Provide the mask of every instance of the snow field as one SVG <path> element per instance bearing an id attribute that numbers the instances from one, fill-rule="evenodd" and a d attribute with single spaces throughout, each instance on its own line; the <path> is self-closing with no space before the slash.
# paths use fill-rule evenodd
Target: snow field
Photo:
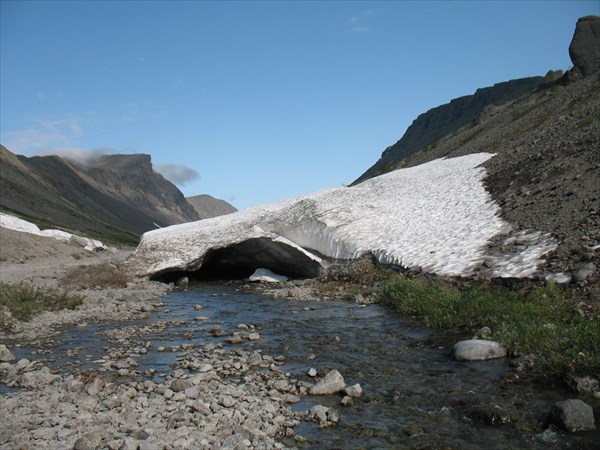
<path id="1" fill-rule="evenodd" d="M 415 167 L 397 170 L 366 181 L 356 186 L 330 189 L 272 204 L 258 206 L 229 215 L 163 228 L 145 233 L 133 257 L 142 276 L 170 270 L 194 270 L 200 267 L 208 250 L 227 247 L 253 238 L 264 237 L 302 248 L 309 257 L 319 260 L 312 252 L 334 259 L 353 259 L 371 251 L 381 263 L 400 265 L 442 275 L 468 276 L 485 262 L 497 266 L 491 269 L 493 275 L 511 277 L 531 276 L 537 269 L 541 256 L 555 247 L 541 233 L 529 240 L 523 254 L 491 257 L 487 252 L 487 244 L 492 237 L 510 232 L 511 226 L 499 217 L 499 207 L 494 203 L 484 187 L 485 170 L 480 165 L 494 155 L 487 153 L 480 153 L 449 159 L 440 159 Z"/>

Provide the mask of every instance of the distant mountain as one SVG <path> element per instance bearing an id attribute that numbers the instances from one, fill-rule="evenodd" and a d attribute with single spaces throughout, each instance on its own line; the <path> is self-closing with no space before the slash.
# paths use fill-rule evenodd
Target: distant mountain
<path id="1" fill-rule="evenodd" d="M 218 199 L 206 194 L 189 197 L 185 197 L 190 205 L 194 208 L 200 218 L 201 219 L 205 219 L 223 215 L 230 214 L 237 211 L 237 208 L 236 208 L 224 200 Z"/>
<path id="2" fill-rule="evenodd" d="M 142 154 L 126 155 L 104 155 L 84 166 L 58 156 L 28 157 L 12 154 L 6 147 L 0 146 L 0 208 L 51 225 L 61 227 L 84 234 L 118 242 L 136 243 L 142 233 L 156 228 L 200 219 L 198 215 L 177 187 L 153 170 L 150 156 Z"/>

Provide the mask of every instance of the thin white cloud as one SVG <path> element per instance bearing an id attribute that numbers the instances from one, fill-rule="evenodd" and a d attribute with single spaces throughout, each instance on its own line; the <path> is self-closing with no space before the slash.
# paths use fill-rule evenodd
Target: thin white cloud
<path id="1" fill-rule="evenodd" d="M 10 131 L 2 133 L 2 143 L 11 151 L 18 154 L 31 154 L 57 147 L 66 147 L 73 146 L 74 140 L 82 135 L 82 124 L 84 120 L 76 116 L 69 116 L 61 119 L 41 119 L 34 122 L 34 125 L 27 129 Z"/>
<path id="2" fill-rule="evenodd" d="M 350 30 L 353 32 L 362 33 L 370 32 L 371 28 L 366 22 L 370 18 L 378 12 L 374 10 L 365 10 L 348 19 L 346 23 L 350 26 Z"/>
<path id="3" fill-rule="evenodd" d="M 194 181 L 199 180 L 200 176 L 198 172 L 186 166 L 178 164 L 154 164 L 153 166 L 154 170 L 170 181 L 178 186 L 184 186 L 188 183 Z"/>
<path id="4" fill-rule="evenodd" d="M 159 119 L 162 115 L 162 111 L 156 109 L 152 107 L 150 102 L 141 100 L 143 101 L 134 101 L 130 102 L 126 105 L 125 112 L 121 117 L 125 122 L 137 122 L 149 119 Z"/>
<path id="5" fill-rule="evenodd" d="M 356 26 L 351 28 L 352 31 L 360 33 L 363 33 L 371 31 L 369 26 L 362 25 L 364 26 Z"/>
<path id="6" fill-rule="evenodd" d="M 75 162 L 85 166 L 98 159 L 103 155 L 118 153 L 116 150 L 108 148 L 101 148 L 89 150 L 77 147 L 59 147 L 51 150 L 40 151 L 36 153 L 36 156 L 46 156 L 55 155 Z"/>

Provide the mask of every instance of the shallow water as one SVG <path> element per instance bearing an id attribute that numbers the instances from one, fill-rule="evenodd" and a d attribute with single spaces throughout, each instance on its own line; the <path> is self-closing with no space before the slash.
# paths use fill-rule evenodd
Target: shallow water
<path id="1" fill-rule="evenodd" d="M 152 325 L 166 322 L 167 327 L 138 338 L 152 343 L 147 353 L 136 357 L 139 364 L 138 370 L 156 369 L 157 374 L 168 374 L 176 362 L 177 348 L 182 345 L 225 342 L 211 335 L 210 329 L 217 325 L 230 332 L 237 331 L 240 323 L 254 325 L 262 336 L 260 341 L 241 344 L 244 349 L 253 346 L 272 356 L 285 355 L 286 362 L 283 368 L 297 378 L 311 381 L 305 373 L 313 366 L 322 376 L 333 367 L 342 373 L 348 385 L 360 383 L 366 395 L 349 408 L 341 407 L 339 396 L 307 397 L 293 409 L 303 410 L 317 404 L 336 407 L 342 418 L 337 426 L 322 430 L 312 423 L 302 423 L 295 432 L 307 440 L 306 448 L 352 449 L 365 448 L 540 449 L 557 448 L 600 448 L 600 431 L 568 435 L 542 425 L 554 401 L 575 397 L 574 393 L 539 389 L 534 386 L 505 385 L 499 379 L 513 373 L 505 360 L 465 363 L 455 362 L 448 354 L 453 342 L 422 328 L 385 308 L 375 305 L 364 307 L 345 302 L 307 302 L 275 300 L 227 286 L 206 285 L 168 294 L 163 300 L 165 305 L 146 321 L 120 323 L 99 323 L 69 329 L 46 343 L 49 353 L 32 348 L 14 349 L 17 356 L 32 359 L 48 358 L 66 373 L 97 368 L 106 348 L 116 345 L 101 332 L 133 325 Z M 585 401 L 596 407 L 600 405 L 588 396 Z M 195 311 L 194 304 L 202 304 L 203 310 Z M 204 321 L 195 321 L 198 316 L 209 317 Z M 164 346 L 168 351 L 158 352 L 158 346 Z"/>

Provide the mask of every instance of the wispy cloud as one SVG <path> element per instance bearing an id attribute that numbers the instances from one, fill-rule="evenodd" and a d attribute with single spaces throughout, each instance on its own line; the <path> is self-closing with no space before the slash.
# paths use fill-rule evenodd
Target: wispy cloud
<path id="1" fill-rule="evenodd" d="M 355 15 L 348 19 L 346 23 L 350 26 L 350 30 L 353 32 L 362 33 L 366 33 L 371 31 L 370 25 L 365 22 L 375 14 L 376 14 L 376 10 L 365 10 Z"/>
<path id="2" fill-rule="evenodd" d="M 75 162 L 85 166 L 98 159 L 104 155 L 118 153 L 117 150 L 109 148 L 101 148 L 89 150 L 77 147 L 60 147 L 49 150 L 38 151 L 35 156 L 44 156 L 55 155 Z"/>
<path id="3" fill-rule="evenodd" d="M 30 128 L 19 130 L 10 131 L 2 133 L 2 142 L 10 151 L 20 154 L 32 154 L 57 147 L 66 147 L 73 146 L 74 141 L 82 135 L 82 125 L 85 120 L 77 116 L 69 116 L 58 119 L 42 119 L 36 120 Z"/>
<path id="4" fill-rule="evenodd" d="M 150 102 L 143 100 L 138 100 L 127 103 L 124 114 L 120 117 L 126 122 L 137 122 L 149 119 L 157 119 L 161 117 L 163 113 L 159 110 L 151 105 Z"/>
<path id="5" fill-rule="evenodd" d="M 195 170 L 183 165 L 177 164 L 154 164 L 153 166 L 154 170 L 170 181 L 178 186 L 185 186 L 187 183 L 201 179 L 199 173 Z"/>

